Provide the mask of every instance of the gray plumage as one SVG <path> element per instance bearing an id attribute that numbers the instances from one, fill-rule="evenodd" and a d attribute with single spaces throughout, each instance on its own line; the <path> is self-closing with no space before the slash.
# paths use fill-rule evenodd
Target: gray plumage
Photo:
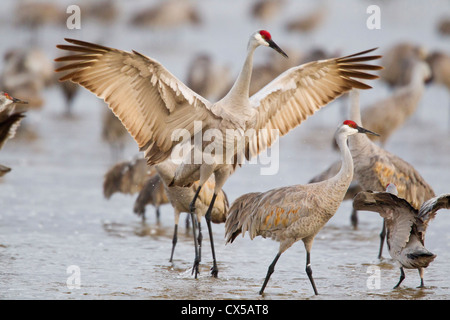
<path id="1" fill-rule="evenodd" d="M 397 261 L 400 266 L 401 273 L 400 280 L 394 288 L 398 287 L 405 277 L 403 268 L 412 269 L 418 269 L 421 280 L 420 288 L 424 286 L 423 277 L 423 269 L 427 267 L 437 256 L 424 247 L 426 229 L 429 222 L 434 218 L 438 210 L 444 208 L 450 208 L 450 194 L 445 194 L 434 197 L 424 202 L 418 210 L 411 206 L 409 202 L 399 197 L 395 193 L 387 192 L 373 192 L 369 191 L 358 193 L 354 200 L 353 205 L 355 209 L 378 212 L 385 222 L 387 233 L 387 241 L 389 252 L 392 258 Z"/>
<path id="2" fill-rule="evenodd" d="M 427 63 L 423 61 L 416 60 L 410 63 L 411 76 L 408 82 L 400 87 L 395 88 L 391 95 L 376 102 L 362 109 L 361 114 L 363 124 L 381 135 L 370 137 L 372 141 L 379 141 L 383 146 L 395 131 L 399 130 L 405 123 L 416 111 L 421 101 L 425 91 L 425 85 L 431 76 L 431 70 Z"/>
<path id="3" fill-rule="evenodd" d="M 157 172 L 153 165 L 150 168 L 144 158 L 138 158 L 133 160 L 120 162 L 111 167 L 104 176 L 103 189 L 104 197 L 109 200 L 114 193 L 120 193 L 133 195 L 139 193 L 134 205 L 133 211 L 145 221 L 145 207 L 150 204 L 155 206 L 156 215 L 156 219 L 159 224 L 160 218 L 160 214 L 159 207 L 168 202 L 164 189 L 158 182 Z"/>
<path id="4" fill-rule="evenodd" d="M 423 202 L 435 196 L 435 194 L 432 188 L 412 165 L 401 158 L 389 152 L 377 145 L 368 138 L 362 135 L 349 137 L 349 145 L 354 161 L 354 178 L 359 183 L 363 190 L 378 191 L 385 191 L 388 184 L 392 183 L 396 185 L 400 197 L 408 201 L 414 208 L 419 209 Z M 359 105 L 359 91 L 351 91 L 351 112 L 350 119 L 358 123 L 361 121 Z M 381 258 L 385 234 L 385 229 L 383 225 L 380 237 L 380 247 L 378 257 Z"/>
<path id="5" fill-rule="evenodd" d="M 381 57 L 367 55 L 376 48 L 338 58 L 315 61 L 291 68 L 280 75 L 252 96 L 249 96 L 255 50 L 261 46 L 269 47 L 287 58 L 286 53 L 276 44 L 267 30 L 258 30 L 250 36 L 247 46 L 247 52 L 241 71 L 228 93 L 218 101 L 212 102 L 192 90 L 170 73 L 165 67 L 155 60 L 135 51 L 129 52 L 74 39 L 65 39 L 71 45 L 56 45 L 61 50 L 80 52 L 79 54 L 61 57 L 54 60 L 69 62 L 65 66 L 58 68 L 56 72 L 71 71 L 59 80 L 70 80 L 83 86 L 104 100 L 134 138 L 150 165 L 159 164 L 172 157 L 175 150 L 187 139 L 202 151 L 201 159 L 195 159 L 192 151 L 182 156 L 185 165 L 178 166 L 170 185 L 186 187 L 199 180 L 199 185 L 190 205 L 192 216 L 199 191 L 212 174 L 215 178 L 215 187 L 211 202 L 211 210 L 217 196 L 236 166 L 235 158 L 254 157 L 267 148 L 279 137 L 286 134 L 320 109 L 353 88 L 370 89 L 363 81 L 379 78 L 367 72 L 382 67 L 365 63 Z M 195 137 L 200 130 L 207 131 L 212 128 L 216 133 L 209 143 L 197 144 Z M 173 135 L 176 129 L 184 131 L 186 139 L 174 139 Z M 210 209 L 205 216 L 210 234 Z M 219 150 L 227 152 L 216 152 L 213 160 L 210 150 Z M 245 145 L 242 151 L 237 145 Z"/>
<path id="6" fill-rule="evenodd" d="M 177 236 L 179 219 L 181 212 L 191 213 L 192 222 L 193 226 L 198 227 L 198 236 L 194 228 L 194 242 L 196 253 L 196 259 L 194 263 L 193 271 L 197 278 L 198 271 L 198 267 L 201 256 L 201 242 L 202 238 L 201 229 L 201 220 L 207 213 L 213 199 L 214 188 L 215 186 L 214 176 L 210 176 L 198 193 L 195 209 L 195 216 L 191 211 L 190 203 L 198 189 L 199 181 L 194 182 L 191 186 L 186 187 L 174 186 L 170 185 L 178 166 L 169 160 L 156 165 L 155 167 L 167 194 L 167 197 L 174 209 L 175 215 L 175 221 L 172 250 L 170 261 L 172 261 L 175 247 L 177 242 Z M 210 211 L 211 216 L 210 221 L 217 224 L 224 223 L 228 214 L 229 204 L 226 193 L 222 190 L 220 190 L 214 202 Z M 208 228 L 213 258 L 212 276 L 217 276 L 218 272 L 215 255 L 212 230 L 209 225 Z M 205 222 L 209 223 L 207 218 Z"/>
<path id="7" fill-rule="evenodd" d="M 139 192 L 138 196 L 135 201 L 133 211 L 144 220 L 145 220 L 146 205 L 151 205 L 155 207 L 156 213 L 157 222 L 160 223 L 160 206 L 169 203 L 169 202 L 163 182 L 158 174 L 155 174 L 148 179 Z"/>
<path id="8" fill-rule="evenodd" d="M 15 135 L 18 128 L 22 120 L 25 116 L 27 102 L 11 97 L 8 93 L 0 92 L 0 149 L 2 149 L 7 140 L 12 139 Z M 0 177 L 11 171 L 11 168 L 1 165 L 0 170 Z"/>
<path id="9" fill-rule="evenodd" d="M 341 161 L 337 160 L 337 161 L 333 162 L 329 167 L 309 180 L 308 183 L 312 183 L 322 181 L 332 177 L 340 170 L 341 166 Z M 345 195 L 344 200 L 352 200 L 358 192 L 363 191 L 361 187 L 354 178 Z M 351 223 L 354 229 L 358 228 L 357 227 L 358 223 L 357 210 L 353 209 L 350 217 Z"/>
<path id="10" fill-rule="evenodd" d="M 320 182 L 303 185 L 297 185 L 279 188 L 264 192 L 248 193 L 236 199 L 230 208 L 229 214 L 225 225 L 226 233 L 226 243 L 233 242 L 237 235 L 248 232 L 251 239 L 260 236 L 273 239 L 280 242 L 278 254 L 270 266 L 260 294 L 262 294 L 278 259 L 282 253 L 299 240 L 303 241 L 307 253 L 306 262 L 306 271 L 315 294 L 318 294 L 312 275 L 310 264 L 310 252 L 314 238 L 331 217 L 335 214 L 344 198 L 353 177 L 353 161 L 347 143 L 347 137 L 364 130 L 352 122 L 351 126 L 345 121 L 334 134 L 341 152 L 342 165 L 339 171 L 334 177 Z"/>
<path id="11" fill-rule="evenodd" d="M 145 159 L 140 158 L 129 161 L 123 161 L 116 164 L 107 171 L 104 176 L 103 189 L 104 196 L 107 200 L 115 193 L 134 194 L 141 191 L 148 178 L 156 174 L 156 170 L 148 167 Z"/>

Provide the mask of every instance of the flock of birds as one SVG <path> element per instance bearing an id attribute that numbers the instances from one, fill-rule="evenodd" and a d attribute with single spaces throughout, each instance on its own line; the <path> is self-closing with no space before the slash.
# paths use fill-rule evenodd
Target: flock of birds
<path id="1" fill-rule="evenodd" d="M 251 239 L 259 236 L 280 242 L 279 250 L 268 269 L 260 294 L 264 291 L 281 255 L 296 242 L 303 241 L 306 252 L 306 273 L 316 296 L 318 291 L 312 275 L 310 255 L 314 238 L 336 212 L 343 200 L 353 200 L 352 224 L 356 228 L 358 223 L 357 210 L 377 211 L 383 219 L 378 257 L 382 257 L 383 246 L 386 239 L 390 256 L 400 264 L 401 276 L 396 288 L 404 279 L 404 268 L 419 270 L 420 286 L 424 286 L 423 271 L 436 256 L 425 248 L 424 239 L 427 225 L 439 209 L 450 208 L 450 194 L 436 195 L 432 188 L 411 164 L 382 148 L 387 140 L 415 112 L 429 80 L 450 87 L 450 56 L 440 52 L 425 54 L 420 47 L 404 44 L 398 45 L 383 56 L 380 66 L 367 63 L 382 58 L 378 55 L 371 55 L 375 48 L 333 59 L 322 52 L 314 52 L 308 60 L 283 60 L 269 68 L 253 68 L 253 56 L 258 47 L 269 47 L 284 59 L 289 57 L 275 42 L 267 30 L 258 30 L 250 36 L 242 69 L 235 81 L 225 81 L 225 69 L 217 74 L 223 81 L 218 81 L 211 68 L 213 63 L 206 55 L 195 60 L 186 84 L 179 80 L 157 61 L 136 51 L 125 51 L 75 39 L 66 39 L 67 43 L 56 46 L 67 54 L 55 59 L 66 99 L 69 113 L 78 86 L 84 87 L 106 103 L 111 111 L 105 118 L 133 137 L 145 157 L 115 164 L 105 175 L 103 188 L 105 198 L 110 198 L 115 192 L 138 194 L 132 211 L 145 220 L 146 205 L 154 205 L 158 222 L 161 205 L 170 204 L 174 208 L 175 222 L 170 260 L 172 262 L 176 245 L 180 213 L 187 212 L 186 228 L 192 227 L 195 254 L 192 273 L 198 277 L 203 235 L 201 223 L 204 216 L 207 225 L 213 259 L 211 275 L 217 278 L 218 270 L 211 223 L 224 223 L 227 244 L 248 232 Z M 276 137 L 261 133 L 277 131 L 281 138 L 319 110 L 341 96 L 350 98 L 351 105 L 349 119 L 342 122 L 333 138 L 342 158 L 307 184 L 281 187 L 263 192 L 253 192 L 242 195 L 230 203 L 222 187 L 240 165 L 233 159 L 242 156 L 250 160 L 272 145 Z M 178 142 L 171 139 L 172 131 L 185 128 L 194 142 L 194 121 L 202 121 L 202 130 L 217 129 L 224 134 L 230 129 L 242 133 L 233 141 L 217 139 L 201 150 L 206 153 L 207 147 L 218 150 L 242 142 L 244 146 L 243 156 L 233 146 L 234 154 L 227 154 L 210 162 L 194 163 L 189 155 L 181 164 L 175 164 L 170 157 Z M 23 75 L 13 84 L 8 84 L 13 78 L 3 72 L 1 85 L 6 92 L 0 94 L 0 147 L 13 136 L 27 109 L 42 103 L 38 99 L 26 102 L 9 95 L 18 87 Z M 380 77 L 392 87 L 391 96 L 360 110 L 359 91 L 372 88 L 366 82 Z M 14 61 L 5 70 L 15 75 L 30 65 L 24 57 L 11 53 L 5 59 Z M 267 76 L 256 87 L 251 75 L 258 72 Z M 244 131 L 256 130 L 246 141 Z M 193 21 L 200 19 L 193 13 L 185 10 Z M 134 23 L 144 23 L 143 11 Z M 2 176 L 11 169 L 0 166 Z M 292 23 L 290 28 L 302 28 L 301 24 Z M 264 10 L 254 10 L 263 16 Z M 369 72 L 379 71 L 379 76 Z M 314 21 L 322 19 L 318 14 Z M 110 140 L 118 141 L 117 135 Z"/>

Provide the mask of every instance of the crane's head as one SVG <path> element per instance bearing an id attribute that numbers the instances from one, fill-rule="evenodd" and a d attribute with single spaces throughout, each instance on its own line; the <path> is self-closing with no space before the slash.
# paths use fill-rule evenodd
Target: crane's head
<path id="1" fill-rule="evenodd" d="M 23 104 L 27 104 L 27 102 L 21 100 L 16 98 L 14 98 L 7 93 L 5 92 L 0 92 L 0 105 L 2 106 L 6 106 L 10 104 L 17 103 Z"/>
<path id="2" fill-rule="evenodd" d="M 350 120 L 345 120 L 341 126 L 340 129 L 341 127 L 343 131 L 348 133 L 348 135 L 352 135 L 358 133 L 372 134 L 373 135 L 379 136 L 380 135 L 376 133 L 361 127 L 357 125 L 354 121 Z"/>
<path id="3" fill-rule="evenodd" d="M 288 58 L 287 54 L 273 41 L 271 35 L 268 31 L 264 30 L 259 30 L 253 34 L 251 40 L 255 41 L 258 45 L 268 46 L 276 51 L 286 58 Z"/>

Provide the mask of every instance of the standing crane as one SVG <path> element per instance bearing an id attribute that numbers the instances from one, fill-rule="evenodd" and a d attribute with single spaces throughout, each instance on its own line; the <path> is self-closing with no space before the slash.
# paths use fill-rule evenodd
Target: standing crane
<path id="1" fill-rule="evenodd" d="M 354 199 L 353 205 L 355 209 L 378 212 L 382 218 L 386 221 L 387 235 L 387 242 L 391 257 L 399 263 L 401 273 L 399 282 L 395 285 L 394 289 L 398 287 L 405 278 L 404 268 L 411 269 L 418 269 L 420 278 L 420 287 L 424 286 L 423 276 L 424 270 L 437 256 L 424 247 L 425 235 L 428 224 L 435 216 L 438 210 L 443 208 L 450 209 L 450 194 L 443 194 L 432 198 L 426 201 L 421 205 L 419 210 L 411 206 L 409 202 L 399 197 L 397 189 L 394 184 L 389 184 L 385 192 L 374 192 L 370 191 L 358 193 Z"/>
<path id="2" fill-rule="evenodd" d="M 426 84 L 431 76 L 431 70 L 427 63 L 423 61 L 415 61 L 410 68 L 412 69 L 410 81 L 405 85 L 395 88 L 392 94 L 388 97 L 380 100 L 362 109 L 361 115 L 364 125 L 379 133 L 380 137 L 370 137 L 374 141 L 380 141 L 381 145 L 384 146 L 389 137 L 405 123 L 416 111 L 424 94 Z"/>
<path id="3" fill-rule="evenodd" d="M 322 181 L 328 179 L 332 177 L 338 173 L 340 169 L 342 164 L 340 160 L 337 160 L 331 164 L 327 169 L 320 173 L 315 176 L 308 181 L 308 183 L 312 183 Z M 345 195 L 344 200 L 352 200 L 358 192 L 363 191 L 358 183 L 354 178 L 348 189 Z M 357 211 L 353 208 L 350 218 L 351 224 L 355 230 L 357 228 L 358 222 Z"/>
<path id="4" fill-rule="evenodd" d="M 372 142 L 368 137 L 361 135 L 349 137 L 349 146 L 354 160 L 355 168 L 355 180 L 359 183 L 363 190 L 380 191 L 385 191 L 389 183 L 395 184 L 398 190 L 399 196 L 409 202 L 414 208 L 419 209 L 423 202 L 435 196 L 435 194 L 432 188 L 412 165 L 401 158 L 391 153 Z M 351 113 L 350 118 L 358 124 L 361 120 L 358 91 L 351 91 Z M 378 258 L 382 258 L 382 252 L 386 233 L 384 221 L 380 235 L 380 244 Z"/>
<path id="5" fill-rule="evenodd" d="M 178 166 L 170 186 L 188 186 L 199 179 L 199 185 L 190 205 L 191 218 L 194 214 L 195 202 L 202 187 L 213 173 L 215 177 L 215 187 L 210 206 L 205 218 L 209 229 L 211 211 L 217 196 L 228 178 L 236 168 L 236 159 L 251 158 L 270 146 L 280 135 L 284 135 L 318 110 L 352 88 L 365 89 L 372 88 L 358 79 L 376 79 L 376 75 L 368 74 L 365 70 L 378 70 L 382 67 L 361 63 L 381 58 L 378 56 L 363 56 L 376 49 L 369 50 L 343 57 L 311 62 L 287 70 L 255 94 L 249 97 L 249 89 L 252 71 L 254 51 L 260 46 L 267 46 L 288 57 L 274 41 L 268 31 L 261 30 L 252 34 L 248 42 L 246 59 L 235 83 L 223 98 L 213 103 L 193 91 L 169 72 L 159 62 L 135 51 L 128 52 L 78 40 L 66 39 L 71 45 L 56 45 L 59 49 L 81 53 L 58 58 L 55 61 L 73 62 L 55 71 L 72 71 L 59 81 L 71 80 L 83 86 L 104 100 L 128 130 L 151 165 L 160 163 L 171 157 L 175 147 L 182 143 L 172 137 L 176 129 L 186 132 L 195 149 L 200 149 L 201 160 L 193 152 L 187 152 L 184 156 L 182 165 Z M 197 143 L 195 137 L 210 129 L 218 133 L 210 143 Z M 210 162 L 210 155 L 205 150 L 215 150 L 216 154 Z M 244 150 L 239 150 L 236 146 L 245 145 Z"/>
<path id="6" fill-rule="evenodd" d="M 448 93 L 450 94 L 450 55 L 442 51 L 434 51 L 427 56 L 427 61 L 430 66 L 432 74 L 432 80 L 434 84 L 440 85 L 446 88 Z M 450 110 L 449 108 L 448 119 L 448 127 L 450 130 Z"/>
<path id="7" fill-rule="evenodd" d="M 347 138 L 357 133 L 365 133 L 376 134 L 359 126 L 351 120 L 346 120 L 338 128 L 335 134 L 335 138 L 341 152 L 341 159 L 342 165 L 339 171 L 334 177 L 320 182 L 303 185 L 297 185 L 278 188 L 265 192 L 255 192 L 246 194 L 236 199 L 230 208 L 225 227 L 226 243 L 232 242 L 240 233 L 244 235 L 248 231 L 251 239 L 257 236 L 268 237 L 280 242 L 279 250 L 275 258 L 269 267 L 262 287 L 259 293 L 263 294 L 265 288 L 278 260 L 282 254 L 297 241 L 302 240 L 306 250 L 306 271 L 316 296 L 318 292 L 312 274 L 310 262 L 310 253 L 315 236 L 335 213 L 343 200 L 353 177 L 353 159 L 347 144 Z"/>

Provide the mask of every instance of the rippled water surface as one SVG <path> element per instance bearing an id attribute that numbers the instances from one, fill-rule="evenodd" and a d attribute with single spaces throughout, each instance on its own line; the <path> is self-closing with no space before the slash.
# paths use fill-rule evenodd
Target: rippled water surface
<path id="1" fill-rule="evenodd" d="M 190 274 L 194 255 L 192 236 L 181 223 L 174 263 L 169 262 L 174 219 L 172 207 L 162 206 L 161 224 L 155 224 L 154 208 L 148 207 L 145 224 L 131 212 L 135 196 L 116 194 L 109 200 L 104 199 L 102 191 L 103 175 L 114 163 L 108 146 L 101 139 L 101 117 L 104 105 L 85 89 L 79 92 L 74 105 L 74 118 L 64 118 L 64 102 L 58 87 L 45 90 L 45 104 L 42 110 L 29 112 L 23 125 L 35 138 L 28 140 L 26 134 L 9 141 L 0 153 L 1 163 L 13 168 L 0 182 L 0 299 L 342 299 L 450 299 L 450 218 L 448 210 L 442 210 L 428 228 L 426 246 L 438 256 L 425 272 L 425 288 L 417 289 L 419 278 L 417 270 L 406 270 L 406 278 L 399 290 L 392 289 L 399 279 L 399 270 L 385 251 L 383 260 L 376 259 L 382 220 L 375 212 L 360 212 L 359 229 L 353 230 L 350 225 L 351 202 L 344 201 L 336 214 L 316 237 L 312 250 L 311 261 L 319 296 L 315 297 L 305 271 L 305 252 L 302 242 L 297 243 L 281 257 L 262 298 L 258 294 L 268 267 L 277 253 L 278 244 L 268 239 L 239 237 L 232 244 L 224 245 L 224 224 L 213 225 L 219 272 L 217 280 L 208 275 L 212 262 L 206 224 L 204 228 L 203 254 L 198 280 Z M 316 46 L 344 54 L 378 46 L 380 53 L 396 41 L 414 41 L 432 49 L 450 50 L 450 41 L 435 34 L 435 23 L 444 11 L 450 12 L 448 1 L 358 1 L 330 2 L 327 20 L 318 30 L 308 35 L 288 34 L 283 25 L 298 10 L 309 11 L 312 7 L 302 1 L 288 1 L 288 9 L 268 24 L 257 22 L 248 16 L 249 1 L 197 1 L 205 18 L 202 26 L 168 30 L 136 30 L 125 24 L 129 15 L 150 2 L 130 1 L 123 9 L 123 18 L 110 28 L 86 20 L 79 31 L 47 26 L 37 31 L 36 38 L 52 59 L 58 55 L 55 45 L 68 36 L 129 50 L 135 49 L 159 60 L 179 78 L 184 79 L 190 59 L 203 49 L 211 53 L 218 62 L 229 65 L 237 73 L 243 60 L 248 34 L 260 28 L 269 29 L 280 47 L 302 50 Z M 342 119 L 342 103 L 338 101 L 326 107 L 280 140 L 279 170 L 276 175 L 262 176 L 257 165 L 243 166 L 231 177 L 224 187 L 231 201 L 246 192 L 267 190 L 274 187 L 305 183 L 339 157 L 331 148 L 331 140 L 336 126 Z M 433 187 L 437 194 L 450 192 L 450 129 L 448 125 L 450 96 L 442 87 L 429 86 L 416 113 L 387 143 L 386 148 L 413 164 Z M 27 45 L 29 36 L 26 30 L 11 25 L 5 9 L 1 14 L 0 54 L 12 47 Z M 369 30 L 366 26 L 366 6 L 378 3 L 381 9 L 382 30 Z M 373 81 L 374 89 L 360 94 L 363 105 L 389 95 L 381 81 Z M 139 153 L 131 138 L 122 156 L 129 160 Z M 259 48 L 255 55 L 255 63 L 267 58 L 268 48 Z M 72 277 L 79 275 L 80 288 L 71 288 Z M 379 270 L 379 282 L 373 282 L 373 270 Z M 13 9 L 13 0 L 6 3 Z"/>

